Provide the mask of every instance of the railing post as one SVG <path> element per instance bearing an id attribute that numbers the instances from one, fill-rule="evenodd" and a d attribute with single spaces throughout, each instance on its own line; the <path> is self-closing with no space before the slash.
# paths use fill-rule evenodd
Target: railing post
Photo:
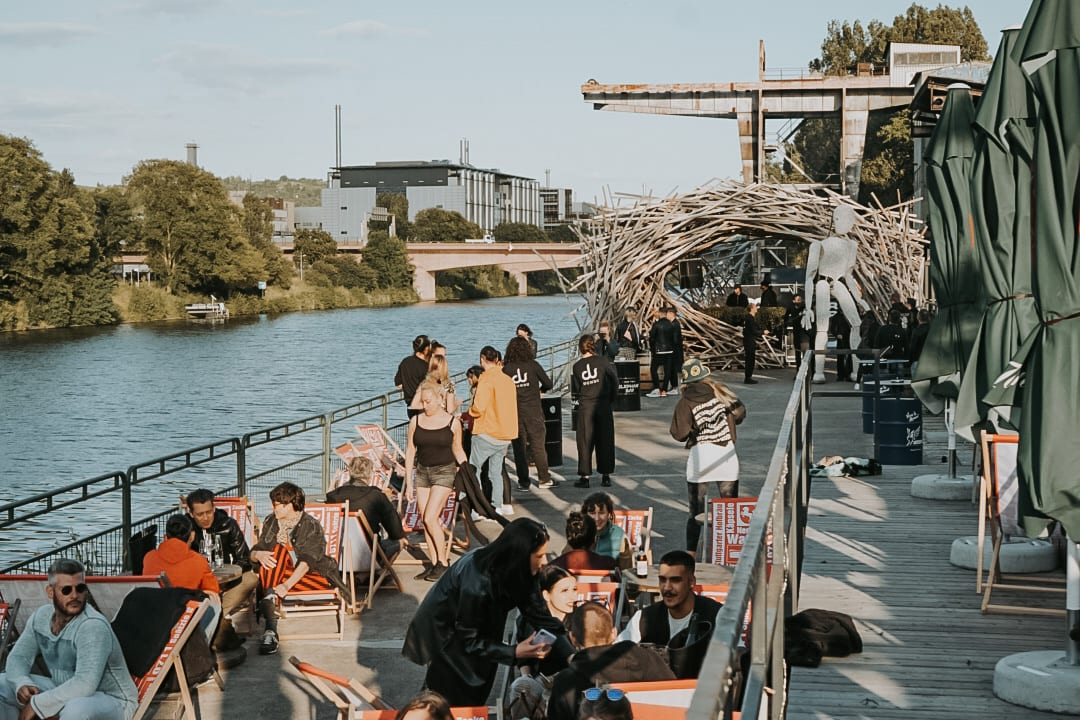
<path id="1" fill-rule="evenodd" d="M 132 568 L 130 553 L 130 539 L 132 535 L 132 483 L 138 472 L 133 468 L 129 468 L 128 472 L 123 474 L 122 495 L 122 567 L 124 572 L 130 572 Z"/>
<path id="2" fill-rule="evenodd" d="M 384 394 L 382 397 L 382 426 L 384 430 L 388 427 L 388 410 L 390 401 L 389 398 L 389 394 Z"/>
<path id="3" fill-rule="evenodd" d="M 240 497 L 246 497 L 246 445 L 247 435 L 242 438 L 236 439 L 237 446 L 236 451 L 237 485 L 237 495 Z"/>
<path id="4" fill-rule="evenodd" d="M 324 493 L 330 490 L 330 461 L 332 449 L 332 414 L 328 414 L 323 416 L 322 420 L 323 424 L 322 441 L 322 454 L 321 471 L 323 491 Z"/>

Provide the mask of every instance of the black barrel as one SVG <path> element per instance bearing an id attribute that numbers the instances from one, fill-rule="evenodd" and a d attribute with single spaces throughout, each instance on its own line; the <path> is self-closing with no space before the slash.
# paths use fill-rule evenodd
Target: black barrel
<path id="1" fill-rule="evenodd" d="M 562 396 L 542 396 L 541 401 L 545 422 L 545 450 L 549 466 L 559 466 L 563 465 L 562 440 Z"/>
<path id="2" fill-rule="evenodd" d="M 922 403 L 911 394 L 910 386 L 906 386 L 904 394 L 880 398 L 878 405 L 878 420 L 875 432 L 875 440 L 878 446 L 878 461 L 885 465 L 920 465 L 923 461 L 923 440 Z"/>
<path id="3" fill-rule="evenodd" d="M 640 365 L 635 361 L 614 361 L 618 381 L 617 392 L 612 408 L 615 412 L 624 411 L 639 411 L 641 408 L 639 391 L 640 381 Z"/>
<path id="4" fill-rule="evenodd" d="M 861 385 L 862 399 L 862 432 L 869 434 L 874 432 L 874 396 L 878 389 L 878 385 L 870 372 L 864 372 Z M 890 383 L 895 379 L 882 372 L 880 378 L 881 382 L 880 397 L 885 398 L 895 394 L 894 387 Z"/>

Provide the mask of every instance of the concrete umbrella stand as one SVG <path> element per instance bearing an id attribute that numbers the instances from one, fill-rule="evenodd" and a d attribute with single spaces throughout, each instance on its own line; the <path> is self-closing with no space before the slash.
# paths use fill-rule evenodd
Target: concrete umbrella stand
<path id="1" fill-rule="evenodd" d="M 1068 546 L 1066 565 L 1067 573 L 1066 613 L 1068 632 L 1064 651 L 1038 651 L 1019 653 L 1002 658 L 995 666 L 993 689 L 996 696 L 1010 703 L 1030 708 L 1075 716 L 1080 715 L 1080 635 L 1076 630 L 1080 625 L 1080 548 L 1070 540 Z"/>
<path id="2" fill-rule="evenodd" d="M 945 402 L 944 416 L 946 429 L 948 436 L 948 452 L 949 470 L 948 474 L 930 474 L 917 476 L 912 480 L 911 495 L 918 498 L 937 500 L 961 500 L 974 498 L 973 476 L 969 475 L 956 475 L 956 463 L 955 401 L 948 398 Z"/>

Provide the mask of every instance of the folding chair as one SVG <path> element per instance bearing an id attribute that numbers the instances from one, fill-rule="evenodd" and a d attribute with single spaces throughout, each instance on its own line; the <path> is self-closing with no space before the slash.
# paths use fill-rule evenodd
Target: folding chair
<path id="1" fill-rule="evenodd" d="M 214 496 L 213 503 L 215 508 L 223 510 L 226 514 L 237 522 L 249 547 L 257 542 L 259 530 L 261 529 L 261 522 L 254 510 L 253 503 L 245 496 L 234 497 L 230 496 Z M 180 513 L 189 513 L 186 501 L 186 495 L 180 495 L 179 507 Z"/>
<path id="2" fill-rule="evenodd" d="M 644 547 L 648 561 L 652 564 L 651 541 L 653 518 L 653 509 L 651 505 L 647 510 L 615 510 L 611 521 L 623 530 L 626 538 L 630 545 L 632 552 Z"/>
<path id="3" fill-rule="evenodd" d="M 378 711 L 385 710 L 391 713 L 390 718 L 393 720 L 395 711 L 378 696 L 356 680 L 339 675 L 302 661 L 292 655 L 288 660 L 321 694 L 323 698 L 334 704 L 338 711 L 338 720 L 358 720 L 366 709 Z"/>
<path id="4" fill-rule="evenodd" d="M 364 607 L 371 609 L 373 596 L 386 580 L 391 579 L 399 592 L 404 592 L 404 587 L 393 566 L 392 559 L 385 554 L 379 541 L 379 536 L 374 532 L 363 511 L 358 510 L 349 514 L 346 522 L 345 531 L 348 541 L 348 553 L 342 553 L 341 567 L 346 584 L 352 589 L 353 603 L 350 609 L 355 612 Z M 357 573 L 367 573 L 367 593 L 363 600 L 357 602 L 356 579 Z"/>
<path id="5" fill-rule="evenodd" d="M 439 522 L 446 534 L 446 554 L 448 558 L 454 548 L 455 538 L 454 533 L 456 528 L 458 501 L 457 494 L 453 491 L 447 498 L 446 503 L 439 515 Z M 417 499 L 415 495 L 409 500 L 401 514 L 403 531 L 407 534 L 422 530 L 423 523 L 420 513 Z M 419 564 L 419 560 L 409 564 Z"/>
<path id="6" fill-rule="evenodd" d="M 375 464 L 375 473 L 388 485 L 391 472 L 396 472 L 403 478 L 405 474 L 404 467 L 405 454 L 393 439 L 382 426 L 376 424 L 356 425 L 356 428 L 362 445 L 368 445 L 377 453 L 372 458 Z"/>
<path id="7" fill-rule="evenodd" d="M 21 599 L 17 598 L 11 603 L 3 602 L 3 597 L 0 593 L 0 669 L 4 669 L 6 662 L 6 658 L 11 642 L 15 635 L 15 623 L 21 604 Z"/>
<path id="8" fill-rule="evenodd" d="M 611 683 L 610 687 L 623 690 L 633 707 L 635 717 L 650 718 L 684 718 L 697 684 L 697 679 L 661 680 L 660 681 Z M 677 714 L 655 715 L 638 709 L 645 708 L 660 707 L 669 710 L 681 711 L 682 715 Z"/>
<path id="9" fill-rule="evenodd" d="M 145 716 L 170 669 L 176 673 L 181 696 L 182 708 L 187 717 L 194 719 L 196 715 L 180 652 L 193 632 L 197 631 L 199 622 L 209 607 L 210 599 L 200 601 L 189 600 L 183 613 L 171 630 L 168 641 L 149 671 L 142 676 L 133 678 L 138 691 L 138 705 L 133 720 L 140 720 Z"/>
<path id="10" fill-rule="evenodd" d="M 1043 608 L 1015 605 L 991 604 L 991 595 L 994 588 L 1055 593 L 1066 593 L 1065 585 L 1053 586 L 1046 583 L 1062 583 L 1060 578 L 1031 575 L 1010 575 L 1004 578 L 1000 566 L 1000 551 L 1003 540 L 1008 537 L 1025 536 L 1025 532 L 1019 523 L 1017 501 L 1019 479 L 1016 474 L 1016 458 L 1019 436 L 992 434 L 983 432 L 980 437 L 982 464 L 978 537 L 977 544 L 976 591 L 982 590 L 981 612 L 985 614 L 994 611 L 1048 615 L 1062 615 L 1065 611 L 1059 608 Z M 992 554 L 986 575 L 983 581 L 983 557 L 985 538 L 985 527 L 988 519 L 992 538 Z"/>
<path id="11" fill-rule="evenodd" d="M 300 633 L 278 634 L 283 639 L 343 639 L 344 629 L 345 600 L 337 588 L 332 586 L 328 589 L 305 590 L 294 588 L 278 601 L 283 619 L 332 615 L 336 617 L 337 628 L 335 633 Z M 324 531 L 326 542 L 326 554 L 340 566 L 343 554 L 349 555 L 348 537 L 344 531 L 345 520 L 349 512 L 347 503 L 307 503 L 304 511 L 319 522 Z"/>
<path id="12" fill-rule="evenodd" d="M 589 601 L 598 601 L 605 605 L 618 623 L 622 616 L 625 593 L 620 591 L 620 583 L 612 582 L 577 582 L 577 604 Z"/>
<path id="13" fill-rule="evenodd" d="M 490 708 L 483 706 L 475 707 L 450 707 L 451 715 L 455 720 L 488 720 L 492 714 Z M 361 712 L 356 716 L 358 720 L 393 720 L 396 716 L 397 711 L 393 710 L 367 710 Z"/>

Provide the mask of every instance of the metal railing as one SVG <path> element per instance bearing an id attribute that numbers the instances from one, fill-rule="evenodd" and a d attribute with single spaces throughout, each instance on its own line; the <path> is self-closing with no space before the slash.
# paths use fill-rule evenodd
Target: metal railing
<path id="1" fill-rule="evenodd" d="M 114 574 L 130 570 L 129 541 L 136 529 L 153 523 L 162 532 L 165 518 L 177 511 L 179 498 L 197 488 L 206 487 L 220 494 L 251 495 L 258 513 L 268 512 L 267 490 L 284 481 L 293 482 L 310 494 L 321 494 L 329 487 L 334 470 L 342 465 L 333 448 L 355 436 L 350 421 L 379 424 L 403 447 L 407 422 L 401 391 L 396 389 L 328 412 L 276 425 L 237 437 L 226 438 L 129 466 L 126 471 L 108 473 L 0 506 L 0 528 L 5 536 L 4 551 L 24 544 L 18 560 L 0 561 L 0 574 L 19 572 L 43 573 L 57 557 L 74 557 L 86 563 L 95 574 Z M 558 390 L 566 389 L 569 367 L 577 356 L 577 341 L 568 341 L 539 350 L 537 361 L 546 368 Z M 49 535 L 54 537 L 53 547 L 43 550 L 29 547 L 32 540 L 38 545 Z M 460 388 L 468 387 L 464 371 L 452 377 Z M 118 522 L 108 526 L 108 518 L 117 516 Z"/>
<path id="2" fill-rule="evenodd" d="M 812 455 L 809 370 L 813 353 L 807 352 L 799 366 L 768 469 L 726 599 L 719 613 L 687 716 L 691 720 L 714 720 L 719 717 L 731 718 L 733 710 L 740 710 L 743 718 L 784 718 L 787 705 L 787 688 L 784 659 L 784 619 L 797 608 Z M 747 651 L 751 659 L 741 688 L 736 686 L 743 656 Z M 748 648 L 739 647 L 745 619 L 751 611 Z M 741 707 L 733 707 L 739 694 L 742 698 Z"/>

